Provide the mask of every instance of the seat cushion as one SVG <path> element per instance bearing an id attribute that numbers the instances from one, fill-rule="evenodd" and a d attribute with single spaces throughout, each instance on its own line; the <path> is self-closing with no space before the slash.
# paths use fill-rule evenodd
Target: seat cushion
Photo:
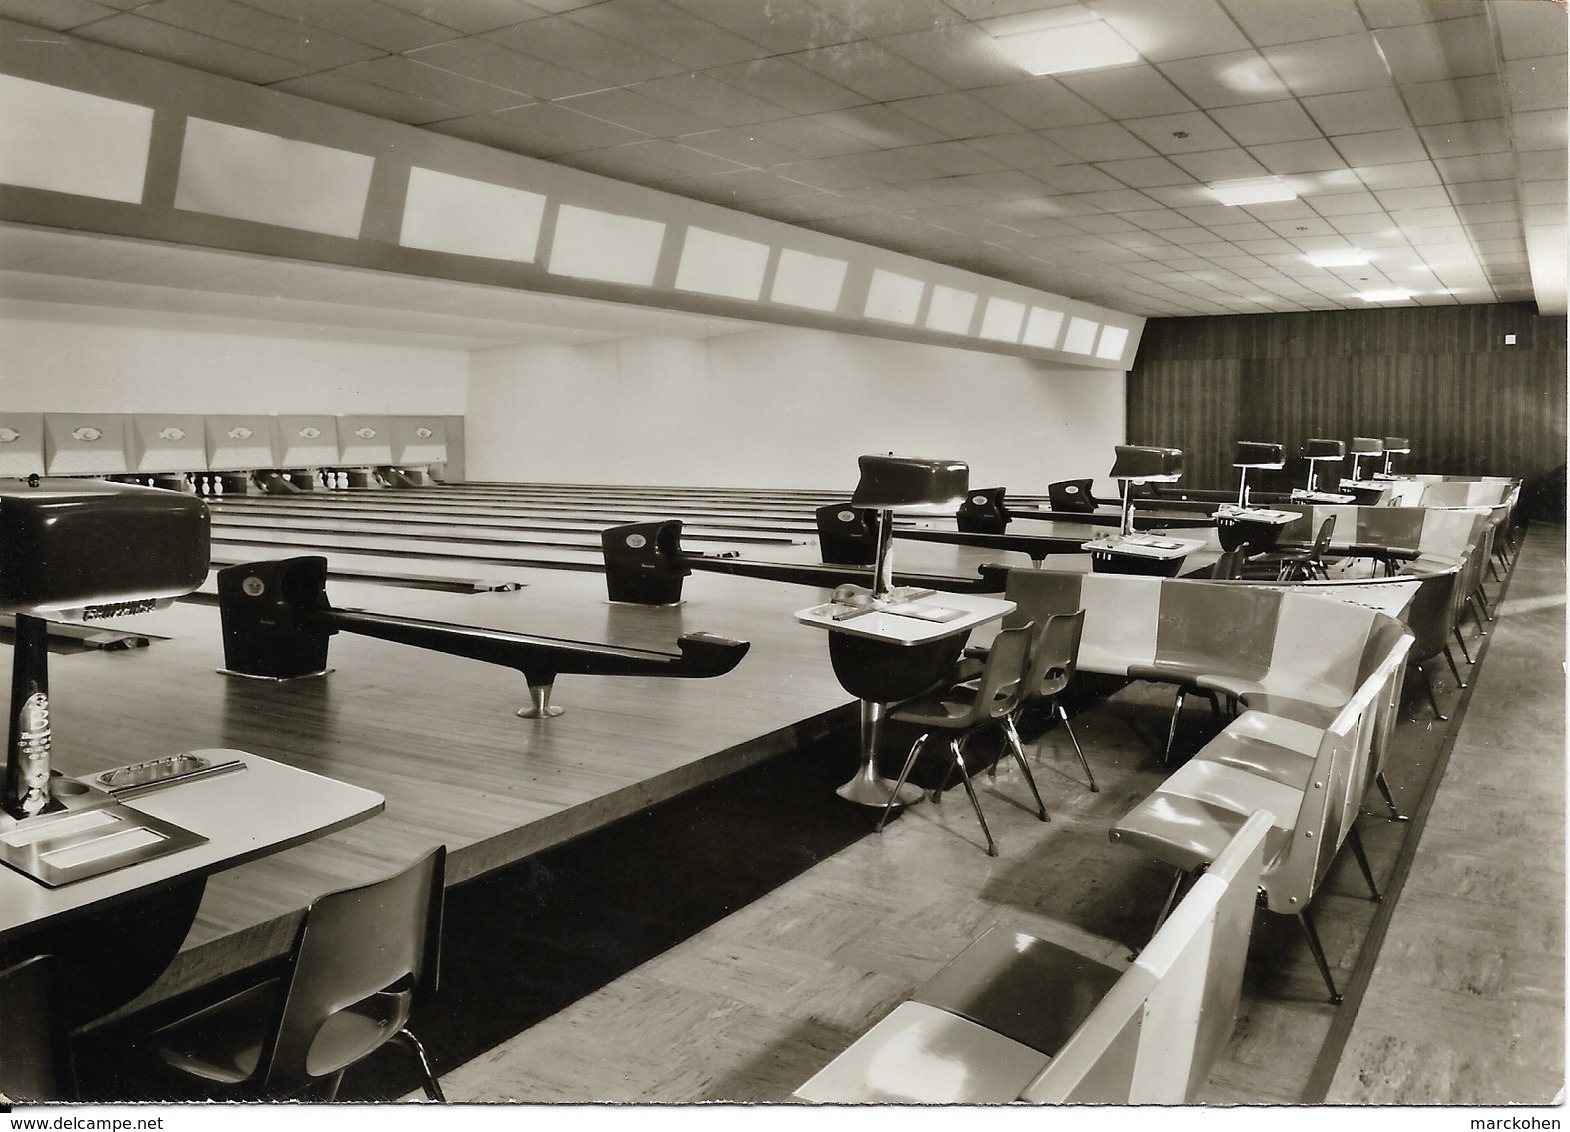
<path id="1" fill-rule="evenodd" d="M 276 1012 L 278 997 L 283 993 L 284 985 L 282 979 L 272 979 L 247 989 L 155 1032 L 159 1057 L 172 1067 L 203 1080 L 226 1085 L 237 1085 L 248 1080 L 256 1070 L 268 1021 Z"/>
<path id="2" fill-rule="evenodd" d="M 1245 713 L 1204 746 L 1196 757 L 1264 777 L 1299 790 L 1304 788 L 1312 771 L 1324 730 L 1300 722 L 1255 711 Z"/>

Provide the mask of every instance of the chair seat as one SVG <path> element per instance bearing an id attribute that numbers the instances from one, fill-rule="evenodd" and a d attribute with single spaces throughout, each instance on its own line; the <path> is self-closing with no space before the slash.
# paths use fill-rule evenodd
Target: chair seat
<path id="1" fill-rule="evenodd" d="M 1199 688 L 1224 694 L 1239 699 L 1264 695 L 1289 695 L 1296 700 L 1322 706 L 1343 705 L 1349 697 L 1350 689 L 1326 681 L 1310 679 L 1298 674 L 1287 675 L 1272 673 L 1258 679 L 1238 675 L 1213 673 L 1199 676 L 1195 682 Z"/>
<path id="2" fill-rule="evenodd" d="M 1307 784 L 1324 730 L 1303 723 L 1250 710 L 1237 718 L 1199 753 L 1198 758 L 1267 778 L 1302 791 Z"/>
<path id="3" fill-rule="evenodd" d="M 1212 672 L 1215 667 L 1215 659 L 1190 661 L 1158 660 L 1128 665 L 1126 675 L 1135 679 L 1177 684 L 1194 684 L 1199 678 Z"/>
<path id="4" fill-rule="evenodd" d="M 945 728 L 957 731 L 964 729 L 971 721 L 980 719 L 979 708 L 974 696 L 965 693 L 975 691 L 961 685 L 938 694 L 923 697 L 901 704 L 888 715 L 890 719 L 922 726 Z"/>
<path id="5" fill-rule="evenodd" d="M 1190 872 L 1213 861 L 1248 817 L 1230 806 L 1157 790 L 1116 823 L 1110 833 L 1111 840 L 1143 852 L 1184 872 Z M 1285 852 L 1291 837 L 1291 830 L 1274 823 L 1264 842 L 1267 867 Z"/>

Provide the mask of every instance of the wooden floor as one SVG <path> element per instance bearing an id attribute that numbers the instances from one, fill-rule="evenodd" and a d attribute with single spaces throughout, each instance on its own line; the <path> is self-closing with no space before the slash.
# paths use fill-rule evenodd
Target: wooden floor
<path id="1" fill-rule="evenodd" d="M 655 802 L 846 724 L 851 702 L 831 674 L 821 633 L 794 623 L 791 612 L 823 600 L 821 589 L 695 572 L 679 608 L 610 606 L 599 573 L 446 560 L 429 567 L 431 575 L 483 578 L 503 569 L 519 590 L 488 593 L 443 593 L 331 579 L 327 592 L 336 605 L 643 647 L 670 648 L 681 633 L 705 630 L 750 640 L 754 649 L 734 673 L 708 681 L 562 677 L 554 698 L 569 714 L 543 724 L 514 717 L 528 696 L 521 676 L 504 669 L 343 634 L 333 639 L 329 677 L 285 685 L 221 677 L 216 608 L 188 602 L 131 623 L 158 638 L 148 649 L 52 657 L 56 765 L 79 774 L 190 748 L 238 747 L 384 792 L 387 813 L 354 829 L 214 878 L 180 960 L 133 1009 L 284 949 L 297 911 L 317 893 L 384 874 L 439 840 L 450 846 L 453 883 L 574 838 Z M 1075 720 L 1103 790 L 1091 795 L 1059 730 L 1041 739 L 1039 779 L 1054 821 L 1042 826 L 1020 803 L 1024 785 L 1005 772 L 981 791 L 1003 855 L 989 860 L 962 794 L 910 814 L 622 979 L 446 1076 L 449 1096 L 462 1101 L 777 1101 L 989 923 L 1006 923 L 1115 956 L 1144 935 L 1167 881 L 1159 870 L 1106 840 L 1106 829 L 1161 778 L 1152 751 L 1164 731 L 1171 690 L 1137 685 Z M 1206 1098 L 1226 1104 L 1304 1100 L 1327 1048 L 1344 1040 L 1357 1004 L 1332 1009 L 1293 923 L 1265 916 L 1240 1031 Z M 1354 867 L 1337 866 L 1317 913 L 1342 985 L 1362 987 L 1374 957 L 1362 943 L 1385 928 Z M 1415 799 L 1448 752 L 1448 729 L 1407 724 L 1391 777 L 1401 797 Z M 1024 566 L 1026 556 L 900 541 L 897 568 L 968 575 L 984 560 Z M 1364 833 L 1379 878 L 1395 876 L 1410 855 L 1407 825 L 1370 821 Z M 746 552 L 761 559 L 817 561 L 817 546 L 791 541 Z M 671 500 L 652 498 L 641 518 L 664 517 Z M 274 558 L 295 549 L 286 539 L 254 555 Z M 1191 712 L 1184 727 L 1196 736 L 1210 721 Z"/>

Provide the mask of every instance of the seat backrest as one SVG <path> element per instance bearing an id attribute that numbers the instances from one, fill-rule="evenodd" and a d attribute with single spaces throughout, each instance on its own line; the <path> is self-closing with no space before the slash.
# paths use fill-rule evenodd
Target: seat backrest
<path id="1" fill-rule="evenodd" d="M 1073 612 L 1050 615 L 1043 619 L 1032 643 L 1023 683 L 1023 700 L 1028 700 L 1055 695 L 1066 687 L 1074 674 L 1084 622 L 1084 609 Z"/>
<path id="2" fill-rule="evenodd" d="M 1246 558 L 1247 550 L 1246 546 L 1239 546 L 1233 549 L 1225 551 L 1213 564 L 1210 575 L 1211 580 L 1231 580 L 1241 578 L 1244 559 Z"/>
<path id="3" fill-rule="evenodd" d="M 1414 637 L 1409 659 L 1415 662 L 1422 662 L 1438 655 L 1447 645 L 1455 611 L 1455 592 L 1462 579 L 1463 566 L 1459 563 L 1452 567 L 1422 576 L 1416 593 L 1406 610 L 1404 618 Z"/>
<path id="4" fill-rule="evenodd" d="M 1252 815 L 1180 902 L 1136 960 L 1049 1063 L 1021 1093 L 1020 1100 L 1038 1103 L 1178 1104 L 1192 1101 L 1209 1077 L 1234 1028 L 1244 968 L 1262 874 L 1265 840 L 1275 817 L 1262 810 Z"/>
<path id="5" fill-rule="evenodd" d="M 446 847 L 440 845 L 402 871 L 379 881 L 323 895 L 306 910 L 289 959 L 289 984 L 256 1070 L 257 1083 L 270 1089 L 299 1086 L 344 1067 L 312 1060 L 313 1044 L 332 1014 L 384 993 L 383 1031 L 389 1039 L 401 1029 L 410 1012 L 434 992 L 438 967 L 445 874 Z"/>
<path id="6" fill-rule="evenodd" d="M 0 1093 L 11 1101 L 75 1100 L 75 1081 L 60 988 L 58 964 L 52 955 L 38 955 L 17 963 L 0 972 Z"/>
<path id="7" fill-rule="evenodd" d="M 1376 668 L 1360 685 L 1323 733 L 1298 814 L 1294 816 L 1291 837 L 1264 877 L 1263 885 L 1270 909 L 1281 914 L 1295 914 L 1306 908 L 1348 834 L 1377 769 L 1378 745 L 1394 683 L 1404 675 L 1412 635 L 1400 633 Z"/>
<path id="8" fill-rule="evenodd" d="M 1328 515 L 1322 522 L 1313 544 L 1312 554 L 1315 559 L 1321 559 L 1328 550 L 1336 527 L 1336 515 Z"/>
<path id="9" fill-rule="evenodd" d="M 1034 635 L 1034 622 L 1021 626 L 1000 630 L 990 647 L 974 701 L 978 721 L 985 719 L 995 720 L 1011 713 L 1018 705 L 1026 686 L 1024 680 L 1028 654 Z"/>

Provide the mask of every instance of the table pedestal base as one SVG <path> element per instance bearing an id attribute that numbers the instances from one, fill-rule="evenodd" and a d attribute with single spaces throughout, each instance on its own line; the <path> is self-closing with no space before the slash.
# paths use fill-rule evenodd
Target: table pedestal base
<path id="1" fill-rule="evenodd" d="M 836 793 L 847 800 L 864 805 L 884 808 L 892 795 L 896 805 L 911 805 L 924 799 L 924 793 L 920 788 L 908 783 L 901 785 L 899 791 L 895 792 L 895 783 L 881 775 L 876 769 L 876 754 L 879 749 L 886 709 L 883 703 L 863 701 L 861 705 L 861 761 L 856 776 L 837 789 Z"/>

